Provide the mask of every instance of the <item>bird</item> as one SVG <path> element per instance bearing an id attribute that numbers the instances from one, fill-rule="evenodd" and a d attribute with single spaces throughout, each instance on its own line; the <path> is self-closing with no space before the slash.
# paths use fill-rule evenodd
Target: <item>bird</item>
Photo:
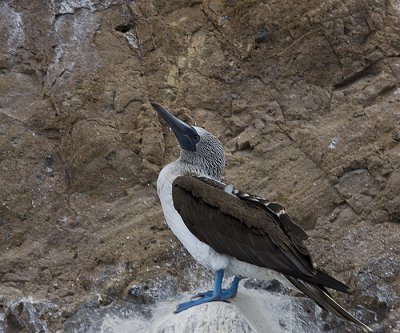
<path id="1" fill-rule="evenodd" d="M 306 232 L 290 218 L 283 206 L 260 197 L 240 190 L 222 181 L 225 167 L 225 157 L 223 145 L 215 136 L 203 128 L 189 125 L 173 115 L 158 103 L 151 101 L 151 106 L 173 131 L 180 146 L 180 154 L 179 158 L 163 167 L 157 179 L 157 190 L 166 222 L 171 230 L 195 260 L 203 266 L 215 272 L 214 286 L 213 290 L 197 293 L 191 300 L 178 305 L 175 313 L 209 302 L 218 301 L 228 301 L 236 296 L 240 280 L 244 278 L 267 280 L 275 279 L 292 288 L 300 291 L 313 300 L 322 308 L 354 324 L 366 332 L 372 332 L 371 328 L 353 316 L 334 300 L 326 288 L 348 293 L 349 287 L 317 268 L 304 242 L 307 237 Z M 225 272 L 234 276 L 229 288 L 221 288 Z"/>

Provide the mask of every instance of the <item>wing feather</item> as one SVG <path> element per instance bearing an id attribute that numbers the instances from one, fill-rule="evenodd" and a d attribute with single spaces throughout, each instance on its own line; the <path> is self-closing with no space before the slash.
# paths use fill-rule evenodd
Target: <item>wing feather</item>
<path id="1" fill-rule="evenodd" d="M 282 273 L 307 282 L 347 292 L 348 287 L 325 273 L 315 269 L 308 251 L 302 241 L 306 236 L 305 232 L 298 226 L 293 223 L 284 211 L 282 206 L 248 194 L 240 196 L 240 191 L 236 190 L 231 193 L 225 191 L 227 185 L 209 179 L 190 176 L 180 176 L 173 182 L 173 199 L 175 208 L 179 213 L 189 230 L 199 239 L 219 253 L 226 254 L 246 262 L 262 267 L 270 268 Z"/>

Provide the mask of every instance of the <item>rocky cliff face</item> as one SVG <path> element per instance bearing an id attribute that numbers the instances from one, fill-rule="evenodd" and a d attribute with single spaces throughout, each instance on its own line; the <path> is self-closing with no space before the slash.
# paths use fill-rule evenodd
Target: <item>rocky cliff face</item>
<path id="1" fill-rule="evenodd" d="M 378 1 L 371 0 L 319 1 L 137 1 L 109 0 L 20 1 L 4 0 L 0 5 L 0 332 L 57 330 L 81 308 L 100 308 L 115 300 L 142 303 L 195 288 L 206 273 L 194 265 L 164 224 L 155 189 L 155 180 L 162 165 L 175 158 L 178 152 L 174 136 L 160 124 L 147 101 L 155 100 L 174 111 L 184 120 L 205 127 L 218 136 L 226 147 L 227 160 L 226 181 L 285 205 L 293 219 L 307 230 L 310 236 L 308 243 L 318 264 L 356 290 L 351 296 L 336 295 L 340 301 L 379 332 L 398 332 L 400 328 L 400 249 L 400 4 L 398 0 Z M 351 332 L 352 328 L 329 317 L 322 331 L 337 327 L 339 332 Z"/>

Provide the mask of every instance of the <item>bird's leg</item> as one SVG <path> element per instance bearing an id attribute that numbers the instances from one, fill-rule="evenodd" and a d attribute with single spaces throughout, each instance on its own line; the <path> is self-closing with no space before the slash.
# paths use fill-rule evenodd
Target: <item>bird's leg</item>
<path id="1" fill-rule="evenodd" d="M 222 301 L 229 302 L 229 299 L 236 296 L 239 283 L 242 278 L 241 276 L 235 276 L 232 282 L 230 287 L 227 289 L 222 289 L 222 283 L 224 272 L 222 269 L 216 272 L 214 284 L 214 290 L 210 290 L 205 292 L 199 293 L 192 297 L 191 301 L 179 304 L 175 312 L 176 313 L 180 312 L 194 306 L 205 303 L 213 301 Z"/>
<path id="2" fill-rule="evenodd" d="M 223 289 L 223 291 L 222 292 L 225 297 L 229 298 L 233 298 L 236 296 L 239 283 L 242 278 L 243 277 L 239 276 L 235 275 L 230 287 L 227 289 Z"/>
<path id="3" fill-rule="evenodd" d="M 239 283 L 242 278 L 241 276 L 235 276 L 232 282 L 230 287 L 227 289 L 222 289 L 221 291 L 223 299 L 221 300 L 229 302 L 228 301 L 228 299 L 233 298 L 236 296 Z M 213 290 L 209 290 L 209 291 L 199 293 L 193 296 L 192 299 L 196 298 L 212 296 Z"/>
<path id="4" fill-rule="evenodd" d="M 178 313 L 182 311 L 197 305 L 209 302 L 216 301 L 223 301 L 224 299 L 223 295 L 222 294 L 222 282 L 224 274 L 224 271 L 225 270 L 221 269 L 216 272 L 216 274 L 214 282 L 214 290 L 205 292 L 206 293 L 198 294 L 200 298 L 183 303 L 178 305 L 176 311 L 175 309 L 175 313 Z"/>

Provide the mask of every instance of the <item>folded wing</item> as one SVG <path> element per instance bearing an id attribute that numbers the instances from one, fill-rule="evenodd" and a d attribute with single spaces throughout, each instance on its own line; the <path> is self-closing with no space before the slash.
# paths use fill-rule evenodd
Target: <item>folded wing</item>
<path id="1" fill-rule="evenodd" d="M 247 194 L 233 189 L 230 192 L 225 184 L 209 179 L 190 176 L 180 176 L 173 182 L 173 199 L 175 208 L 179 213 L 188 229 L 199 239 L 219 253 L 229 255 L 250 264 L 275 270 L 289 276 L 323 287 L 332 288 L 344 292 L 349 291 L 347 286 L 314 267 L 308 251 L 302 241 L 307 237 L 302 229 L 291 221 L 281 206 L 258 197 Z"/>

